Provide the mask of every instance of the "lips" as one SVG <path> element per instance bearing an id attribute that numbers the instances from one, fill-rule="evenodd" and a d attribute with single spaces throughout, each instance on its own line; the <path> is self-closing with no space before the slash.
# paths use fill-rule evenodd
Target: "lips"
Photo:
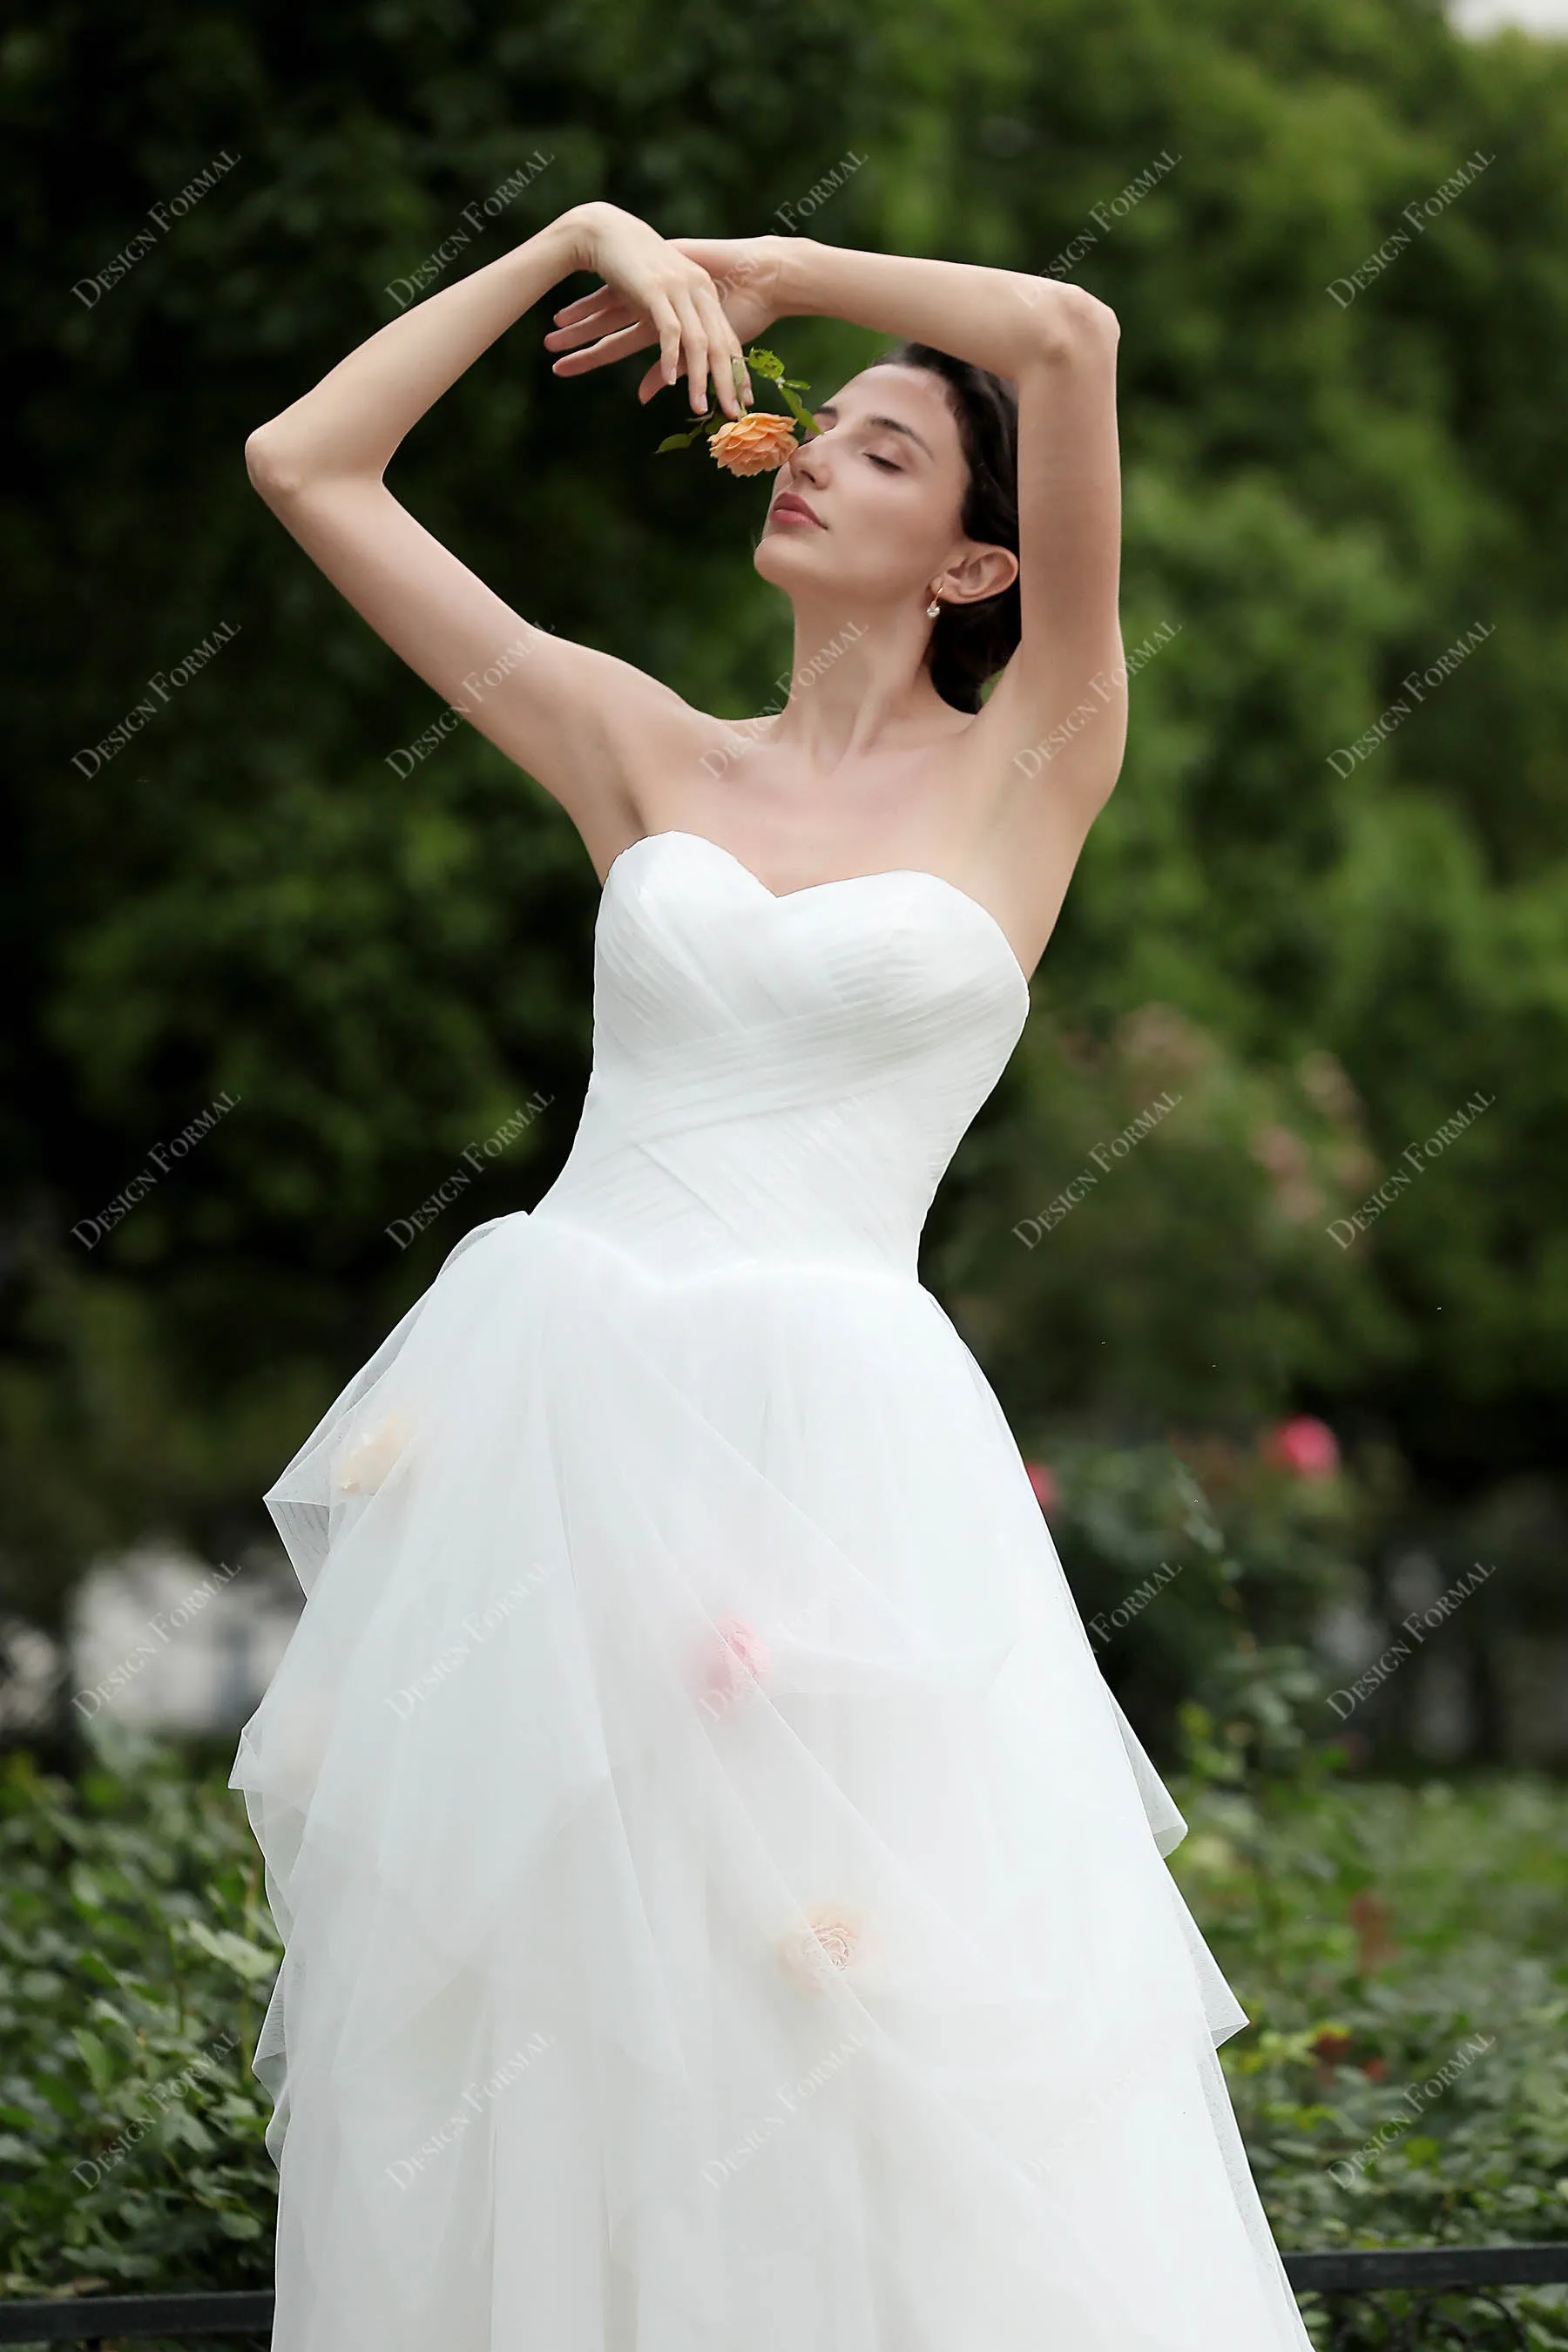
<path id="1" fill-rule="evenodd" d="M 774 500 L 769 520 L 792 519 L 825 528 L 815 512 L 804 499 L 793 493 L 783 493 Z"/>

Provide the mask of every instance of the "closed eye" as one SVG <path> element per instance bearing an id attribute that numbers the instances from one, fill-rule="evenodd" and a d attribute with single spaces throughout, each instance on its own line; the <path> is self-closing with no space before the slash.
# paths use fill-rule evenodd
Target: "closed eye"
<path id="1" fill-rule="evenodd" d="M 888 470 L 900 471 L 905 470 L 902 467 L 884 457 L 868 453 L 870 457 L 870 462 Z"/>

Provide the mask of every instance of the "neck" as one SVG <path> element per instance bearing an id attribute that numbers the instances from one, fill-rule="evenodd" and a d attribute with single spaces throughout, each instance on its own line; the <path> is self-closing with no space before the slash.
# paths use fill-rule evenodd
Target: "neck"
<path id="1" fill-rule="evenodd" d="M 880 751 L 908 749 L 963 730 L 970 715 L 957 711 L 935 691 L 925 659 L 932 624 L 919 605 L 911 610 L 906 598 L 897 608 L 850 610 L 840 603 L 799 602 L 795 606 L 794 648 L 787 700 L 770 730 L 770 740 L 789 745 L 811 768 L 825 773 Z"/>

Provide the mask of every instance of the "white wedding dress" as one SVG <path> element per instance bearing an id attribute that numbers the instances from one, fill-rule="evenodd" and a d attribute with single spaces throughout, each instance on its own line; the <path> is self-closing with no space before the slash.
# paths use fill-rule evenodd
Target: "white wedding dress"
<path id="1" fill-rule="evenodd" d="M 1028 984 L 996 921 L 952 884 L 923 872 L 880 873 L 776 896 L 716 843 L 675 830 L 643 837 L 615 860 L 596 922 L 593 1073 L 571 1156 L 538 1205 L 469 1232 L 266 1497 L 309 1599 L 234 1761 L 286 1951 L 256 2054 L 279 2176 L 276 2352 L 1310 2352 L 1237 2132 L 1215 2045 L 1247 2023 L 1163 1860 L 1186 1827 L 1102 1678 L 1017 1449 L 986 1379 L 915 1268 L 935 1184 L 1022 1033 Z"/>

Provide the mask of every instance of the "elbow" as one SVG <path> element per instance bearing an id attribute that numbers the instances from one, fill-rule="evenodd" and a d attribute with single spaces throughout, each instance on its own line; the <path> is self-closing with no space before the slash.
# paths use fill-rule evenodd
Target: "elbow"
<path id="1" fill-rule="evenodd" d="M 296 492 L 303 484 L 299 465 L 287 457 L 271 425 L 265 425 L 253 431 L 246 441 L 244 454 L 249 481 L 269 506 Z"/>
<path id="2" fill-rule="evenodd" d="M 1039 346 L 1046 356 L 1057 361 L 1078 359 L 1089 354 L 1103 356 L 1114 353 L 1120 336 L 1120 323 L 1114 310 L 1084 289 L 1062 283 L 1052 289 L 1057 298 L 1039 322 Z"/>
<path id="3" fill-rule="evenodd" d="M 245 445 L 246 465 L 250 482 L 268 505 L 278 511 L 306 496 L 344 480 L 381 482 L 381 471 L 331 463 L 321 452 L 307 446 L 309 436 L 294 428 L 285 411 L 283 418 L 275 418 L 252 432 Z"/>
<path id="4" fill-rule="evenodd" d="M 251 433 L 245 445 L 246 468 L 253 487 L 268 505 L 277 508 L 320 486 L 328 475 L 319 452 L 312 454 L 303 446 L 306 436 L 295 428 L 286 411 L 283 417 L 272 419 Z"/>

